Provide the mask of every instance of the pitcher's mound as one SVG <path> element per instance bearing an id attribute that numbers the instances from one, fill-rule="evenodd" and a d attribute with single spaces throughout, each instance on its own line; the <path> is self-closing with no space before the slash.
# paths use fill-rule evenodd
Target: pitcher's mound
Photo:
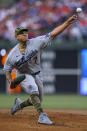
<path id="1" fill-rule="evenodd" d="M 21 112 L 16 113 L 14 116 L 10 115 L 10 110 L 6 109 L 0 109 L 0 131 L 83 131 L 87 130 L 87 111 L 82 111 L 68 110 L 62 111 L 64 110 L 45 110 L 47 113 L 49 117 L 54 123 L 54 125 L 45 125 L 39 124 L 37 123 L 38 117 L 38 116 L 35 110 L 24 110 Z"/>

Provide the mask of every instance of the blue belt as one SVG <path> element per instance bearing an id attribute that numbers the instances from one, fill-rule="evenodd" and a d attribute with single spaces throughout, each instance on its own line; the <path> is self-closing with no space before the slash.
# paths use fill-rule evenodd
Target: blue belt
<path id="1" fill-rule="evenodd" d="M 32 74 L 30 74 L 34 76 L 40 73 L 40 71 L 36 72 Z"/>

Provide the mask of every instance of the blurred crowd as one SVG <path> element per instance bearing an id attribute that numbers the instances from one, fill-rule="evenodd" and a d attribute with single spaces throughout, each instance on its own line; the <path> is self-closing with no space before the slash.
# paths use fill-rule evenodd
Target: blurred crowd
<path id="1" fill-rule="evenodd" d="M 36 37 L 34 36 L 41 35 L 52 30 L 53 28 L 62 23 L 70 16 L 75 13 L 76 13 L 75 11 L 77 7 L 81 7 L 83 11 L 83 12 L 78 15 L 79 19 L 75 24 L 71 26 L 58 37 L 59 40 L 69 40 L 76 41 L 76 40 L 80 42 L 87 39 L 87 0 L 15 0 L 15 2 L 12 6 L 6 7 L 0 7 L 0 38 L 7 40 L 13 40 L 15 39 L 14 34 L 15 29 L 20 26 L 27 27 L 30 29 L 29 36 L 29 38 Z"/>

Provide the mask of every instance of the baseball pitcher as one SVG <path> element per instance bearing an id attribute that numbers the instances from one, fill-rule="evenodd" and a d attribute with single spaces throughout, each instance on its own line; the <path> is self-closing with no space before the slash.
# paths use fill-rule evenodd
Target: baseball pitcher
<path id="1" fill-rule="evenodd" d="M 6 73 L 6 77 L 10 85 L 10 88 L 15 88 L 18 83 L 19 85 L 19 82 L 27 94 L 28 93 L 31 96 L 26 101 L 22 102 L 20 98 L 16 98 L 15 100 L 15 104 L 13 106 L 11 110 L 11 114 L 14 115 L 17 111 L 22 109 L 25 107 L 30 106 L 34 106 L 37 111 L 39 116 L 38 123 L 52 125 L 53 123 L 49 118 L 48 116 L 43 110 L 41 106 L 42 99 L 43 95 L 43 82 L 41 70 L 40 63 L 40 59 L 42 50 L 46 47 L 50 45 L 51 45 L 51 41 L 58 35 L 66 29 L 70 24 L 74 23 L 77 19 L 77 15 L 74 15 L 71 17 L 62 24 L 54 29 L 53 31 L 45 35 L 37 37 L 32 39 L 28 39 L 28 29 L 26 28 L 20 27 L 15 30 L 15 36 L 19 43 L 15 46 L 9 54 L 7 58 L 6 62 L 4 66 L 4 69 Z M 14 80 L 11 79 L 11 72 L 13 68 L 16 68 L 18 72 L 18 78 L 17 78 Z"/>

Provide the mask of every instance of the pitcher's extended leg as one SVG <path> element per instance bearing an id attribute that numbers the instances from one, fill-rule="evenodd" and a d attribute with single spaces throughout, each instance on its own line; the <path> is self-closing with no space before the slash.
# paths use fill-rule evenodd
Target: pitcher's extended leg
<path id="1" fill-rule="evenodd" d="M 28 98 L 28 99 L 21 103 L 20 106 L 22 108 L 29 106 L 33 106 L 32 101 L 31 103 L 31 99 Z"/>

